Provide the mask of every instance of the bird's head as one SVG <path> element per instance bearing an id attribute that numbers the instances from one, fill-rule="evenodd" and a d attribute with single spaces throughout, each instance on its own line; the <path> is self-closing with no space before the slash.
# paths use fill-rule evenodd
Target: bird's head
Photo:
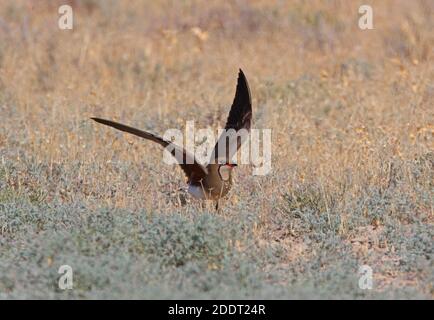
<path id="1" fill-rule="evenodd" d="M 220 177 L 223 181 L 227 181 L 229 180 L 231 176 L 231 172 L 233 168 L 237 167 L 237 164 L 231 163 L 225 163 L 219 165 L 218 172 L 220 176 Z"/>

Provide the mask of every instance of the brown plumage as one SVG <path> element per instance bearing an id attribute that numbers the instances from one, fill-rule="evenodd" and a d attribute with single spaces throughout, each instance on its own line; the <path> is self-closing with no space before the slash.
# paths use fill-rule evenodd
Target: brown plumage
<path id="1" fill-rule="evenodd" d="M 155 142 L 164 147 L 171 145 L 172 149 L 171 154 L 176 158 L 176 154 L 181 154 L 183 159 L 177 159 L 179 164 L 186 175 L 189 187 L 188 191 L 196 198 L 213 200 L 217 201 L 228 193 L 232 184 L 232 169 L 237 165 L 230 163 L 232 155 L 227 151 L 226 154 L 219 157 L 218 152 L 218 147 L 220 143 L 229 143 L 221 139 L 228 140 L 230 144 L 235 142 L 221 136 L 215 145 L 213 155 L 211 160 L 219 159 L 219 162 L 213 161 L 205 167 L 196 160 L 194 156 L 183 148 L 163 139 L 151 133 L 147 132 L 112 121 L 99 118 L 90 118 L 97 122 L 117 129 Z M 252 115 L 252 110 L 250 90 L 245 76 L 241 68 L 239 72 L 235 96 L 226 124 L 225 129 L 227 130 L 231 129 L 236 133 L 243 128 L 247 134 L 250 130 Z M 237 144 L 235 151 L 240 148 L 242 141 L 238 136 L 236 142 Z M 226 150 L 229 150 L 229 146 L 226 146 Z"/>
<path id="2" fill-rule="evenodd" d="M 132 127 L 108 120 L 92 117 L 91 119 L 99 123 L 116 128 L 117 129 L 155 142 L 163 146 L 164 148 L 171 144 L 173 147 L 171 154 L 176 158 L 179 164 L 186 175 L 189 183 L 193 181 L 198 182 L 206 176 L 208 172 L 204 166 L 197 162 L 193 155 L 187 151 L 183 148 L 163 139 L 162 138 L 151 133 L 140 130 Z M 182 153 L 182 159 L 178 159 L 176 155 Z M 176 150 L 181 151 L 177 153 Z"/>

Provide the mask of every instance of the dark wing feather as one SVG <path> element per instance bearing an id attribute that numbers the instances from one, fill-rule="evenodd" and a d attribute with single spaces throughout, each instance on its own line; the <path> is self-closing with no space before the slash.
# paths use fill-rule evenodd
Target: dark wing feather
<path id="1" fill-rule="evenodd" d="M 252 115 L 252 107 L 250 90 L 248 84 L 247 80 L 242 70 L 240 68 L 239 72 L 238 79 L 235 96 L 226 124 L 225 129 L 234 129 L 237 131 L 243 129 L 250 130 Z"/>
<path id="2" fill-rule="evenodd" d="M 117 129 L 122 131 L 127 132 L 145 139 L 153 141 L 159 144 L 164 147 L 166 147 L 169 145 L 173 146 L 171 153 L 176 159 L 176 150 L 178 150 L 178 153 L 182 152 L 183 159 L 177 159 L 179 164 L 185 173 L 190 183 L 191 182 L 198 182 L 202 179 L 207 175 L 207 169 L 199 163 L 196 160 L 193 155 L 192 155 L 183 148 L 176 145 L 171 142 L 167 141 L 160 137 L 150 133 L 112 121 L 98 118 L 90 118 L 97 122 Z"/>
<path id="3" fill-rule="evenodd" d="M 227 131 L 231 129 L 237 132 L 243 129 L 248 133 L 250 132 L 252 116 L 252 107 L 250 89 L 246 78 L 241 68 L 239 71 L 235 97 L 230 110 L 225 127 L 225 129 L 232 139 L 227 137 L 228 136 L 221 135 L 214 148 L 213 154 L 210 160 L 224 158 L 227 163 L 232 158 L 233 154 L 230 154 L 230 149 L 229 144 L 237 143 L 236 150 L 239 150 L 243 141 L 240 135 L 234 140 L 234 135 Z M 223 143 L 226 144 L 226 155 L 219 155 L 218 146 Z M 243 139 L 247 136 L 244 133 Z"/>

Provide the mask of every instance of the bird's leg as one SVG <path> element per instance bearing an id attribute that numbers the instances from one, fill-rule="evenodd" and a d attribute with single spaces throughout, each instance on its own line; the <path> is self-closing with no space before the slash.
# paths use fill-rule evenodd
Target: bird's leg
<path id="1" fill-rule="evenodd" d="M 220 212 L 219 204 L 219 200 L 216 200 L 215 210 L 218 212 Z"/>

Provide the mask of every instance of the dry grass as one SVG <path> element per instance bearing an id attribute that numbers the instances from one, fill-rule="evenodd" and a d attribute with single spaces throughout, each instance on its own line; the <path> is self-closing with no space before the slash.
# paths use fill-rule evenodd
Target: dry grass
<path id="1" fill-rule="evenodd" d="M 57 7 L 66 1 L 5 1 L 0 8 L 0 152 L 0 205 L 26 199 L 35 205 L 72 205 L 79 203 L 91 212 L 102 208 L 128 210 L 132 216 L 142 211 L 149 215 L 182 215 L 194 219 L 194 212 L 204 212 L 195 202 L 179 208 L 176 194 L 185 182 L 180 170 L 161 164 L 162 153 L 156 146 L 92 123 L 89 116 L 111 118 L 159 133 L 171 127 L 182 128 L 187 120 L 196 120 L 196 126 L 222 126 L 233 96 L 237 70 L 240 66 L 249 78 L 253 99 L 255 127 L 273 129 L 272 174 L 265 177 L 253 177 L 249 167 L 238 168 L 236 180 L 237 186 L 231 193 L 219 220 L 231 220 L 241 213 L 248 213 L 256 219 L 250 230 L 257 250 L 272 250 L 277 261 L 265 263 L 257 269 L 273 273 L 282 265 L 287 268 L 297 261 L 294 274 L 303 274 L 303 281 L 312 281 L 315 288 L 322 288 L 322 282 L 307 272 L 305 266 L 321 260 L 324 252 L 332 256 L 342 246 L 348 246 L 356 264 L 372 264 L 378 284 L 377 289 L 411 288 L 424 297 L 432 298 L 433 263 L 432 252 L 434 139 L 434 51 L 434 7 L 431 1 L 371 1 L 374 11 L 374 30 L 361 31 L 357 25 L 359 1 L 229 1 L 207 1 L 206 7 L 195 1 L 135 1 L 69 0 L 74 9 L 75 26 L 72 32 L 57 29 Z M 408 244 L 401 250 L 399 246 L 420 234 L 428 236 L 427 248 L 418 251 Z M 418 258 L 406 269 L 399 263 L 408 256 Z M 283 277 L 275 283 L 299 283 Z M 321 246 L 338 237 L 337 245 Z M 3 215 L 3 229 L 11 222 Z M 2 232 L 5 243 L 12 236 Z M 308 271 L 322 273 L 322 266 Z M 299 297 L 311 297 L 307 292 Z"/>

